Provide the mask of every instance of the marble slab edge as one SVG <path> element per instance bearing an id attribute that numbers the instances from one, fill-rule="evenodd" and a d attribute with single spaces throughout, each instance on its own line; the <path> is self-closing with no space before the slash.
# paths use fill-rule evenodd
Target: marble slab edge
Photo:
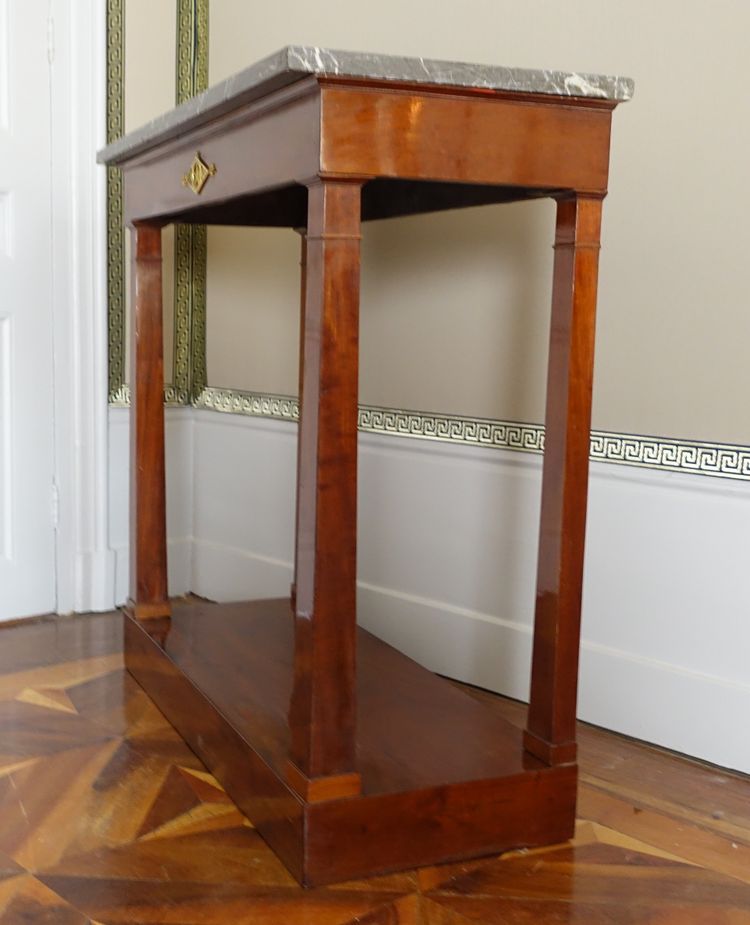
<path id="1" fill-rule="evenodd" d="M 117 164 L 171 138 L 222 115 L 228 111 L 309 76 L 335 76 L 472 88 L 625 102 L 633 96 L 634 82 L 628 77 L 545 70 L 538 70 L 326 49 L 308 46 L 288 46 L 208 89 L 208 90 L 113 142 L 98 153 L 97 162 L 108 164 Z"/>

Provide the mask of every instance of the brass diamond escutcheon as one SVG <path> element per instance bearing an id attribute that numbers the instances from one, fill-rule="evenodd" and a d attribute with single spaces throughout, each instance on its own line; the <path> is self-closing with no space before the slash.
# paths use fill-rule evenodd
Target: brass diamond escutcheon
<path id="1" fill-rule="evenodd" d="M 188 172 L 182 177 L 182 184 L 191 189 L 197 196 L 201 193 L 209 178 L 217 173 L 217 169 L 215 164 L 207 164 L 201 157 L 200 152 L 196 152 L 191 166 Z"/>

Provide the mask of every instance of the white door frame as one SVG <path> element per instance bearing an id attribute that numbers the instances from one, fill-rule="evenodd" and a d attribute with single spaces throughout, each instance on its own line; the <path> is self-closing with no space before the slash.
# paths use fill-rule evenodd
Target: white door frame
<path id="1" fill-rule="evenodd" d="M 95 163 L 95 152 L 106 143 L 106 0 L 50 0 L 50 47 L 52 86 L 52 174 L 55 461 L 58 508 L 56 546 L 57 568 L 57 613 L 112 609 L 114 602 L 114 557 L 108 545 L 108 354 L 106 224 L 106 170 Z"/>

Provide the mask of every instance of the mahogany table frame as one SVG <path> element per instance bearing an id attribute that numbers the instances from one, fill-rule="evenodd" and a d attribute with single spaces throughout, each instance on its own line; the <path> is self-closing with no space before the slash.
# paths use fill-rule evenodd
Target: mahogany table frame
<path id="1" fill-rule="evenodd" d="M 134 314 L 131 357 L 131 572 L 126 641 L 128 667 L 219 778 L 301 882 L 313 884 L 568 838 L 574 826 L 576 769 L 575 719 L 588 469 L 595 312 L 602 198 L 607 188 L 612 101 L 312 75 L 123 157 L 126 220 L 132 229 Z M 418 775 L 408 787 L 363 782 L 358 743 L 356 588 L 356 543 L 359 271 L 361 220 L 550 196 L 557 207 L 537 589 L 529 715 L 516 770 L 487 776 L 486 755 L 457 781 L 445 756 L 445 782 Z M 184 608 L 170 621 L 166 561 L 161 274 L 161 227 L 170 221 L 291 227 L 301 232 L 302 287 L 297 517 L 292 611 L 277 602 L 217 606 L 187 615 Z M 188 642 L 200 620 L 206 639 L 229 659 L 252 623 L 252 656 L 287 622 L 291 693 L 284 766 L 269 757 L 230 711 L 239 693 L 220 703 Z M 415 690 L 445 683 L 360 632 L 365 661 L 408 678 Z M 403 705 L 403 723 L 447 726 L 459 750 L 467 721 L 486 731 L 497 717 L 469 719 L 464 702 L 450 700 L 442 715 L 424 710 L 415 719 Z M 199 195 L 180 181 L 199 151 L 204 164 L 216 168 Z M 168 642 L 179 618 L 192 623 L 179 644 Z"/>

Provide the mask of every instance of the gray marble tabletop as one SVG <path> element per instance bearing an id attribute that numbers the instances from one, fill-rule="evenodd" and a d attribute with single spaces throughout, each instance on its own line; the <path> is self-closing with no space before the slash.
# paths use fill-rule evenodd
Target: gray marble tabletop
<path id="1" fill-rule="evenodd" d="M 308 76 L 342 76 L 511 91 L 515 92 L 601 99 L 619 102 L 629 100 L 634 90 L 633 81 L 626 77 L 519 68 L 332 50 L 307 46 L 287 46 L 114 142 L 99 152 L 97 159 L 100 163 L 116 164 L 235 108 Z"/>

